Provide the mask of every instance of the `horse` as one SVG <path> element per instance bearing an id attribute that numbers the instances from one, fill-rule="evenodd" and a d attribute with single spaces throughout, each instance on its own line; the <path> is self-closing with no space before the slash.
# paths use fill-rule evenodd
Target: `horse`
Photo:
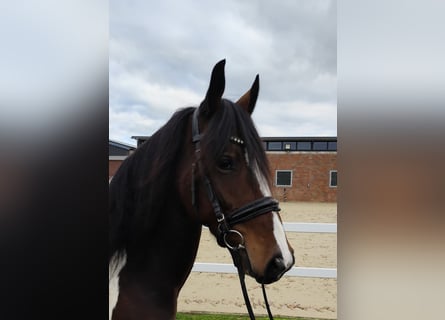
<path id="1" fill-rule="evenodd" d="M 222 97 L 225 88 L 224 59 L 214 66 L 205 98 L 198 107 L 187 107 L 177 110 L 168 121 L 122 163 L 109 185 L 109 258 L 110 273 L 117 274 L 119 290 L 117 301 L 111 316 L 113 320 L 132 319 L 175 319 L 178 295 L 192 269 L 200 240 L 202 226 L 207 226 L 221 248 L 228 248 L 240 273 L 251 276 L 262 285 L 278 281 L 294 264 L 294 251 L 287 240 L 279 213 L 278 202 L 271 197 L 271 174 L 263 145 L 251 117 L 259 93 L 259 74 L 251 87 L 236 103 Z"/>

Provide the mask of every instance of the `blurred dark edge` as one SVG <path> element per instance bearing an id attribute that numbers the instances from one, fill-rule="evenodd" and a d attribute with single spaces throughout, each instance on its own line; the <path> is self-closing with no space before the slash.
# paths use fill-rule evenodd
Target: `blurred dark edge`
<path id="1" fill-rule="evenodd" d="M 445 11 L 445 3 L 437 1 L 358 1 L 340 0 L 338 4 L 338 168 L 339 176 L 338 209 L 338 319 L 352 320 L 361 319 L 443 319 L 443 303 L 445 279 L 445 189 L 445 98 L 444 94 L 445 70 L 443 59 L 445 46 L 436 40 L 444 37 L 444 25 L 439 13 Z"/>
<path id="2" fill-rule="evenodd" d="M 20 180 L 20 188 L 9 195 L 14 198 L 3 211 L 0 237 L 1 255 L 1 273 L 3 277 L 0 303 L 2 312 L 11 312 L 12 319 L 28 318 L 87 319 L 101 319 L 93 314 L 108 313 L 107 309 L 108 277 L 107 257 L 108 155 L 107 141 L 108 137 L 108 94 L 106 77 L 101 89 L 98 84 L 98 97 L 96 101 L 91 101 L 92 116 L 78 123 L 67 123 L 64 131 L 59 131 L 57 139 L 52 140 L 50 146 L 39 145 L 42 154 L 30 153 L 25 150 L 20 150 L 20 154 L 9 155 L 9 157 L 20 157 L 22 161 L 13 163 L 3 163 L 3 167 L 13 168 L 20 171 L 5 181 L 9 185 L 15 183 L 12 179 Z M 2 177 L 10 175 L 7 171 Z"/>
<path id="3" fill-rule="evenodd" d="M 90 4 L 85 1 L 69 2 L 70 9 L 62 8 L 66 4 L 44 3 L 52 10 L 36 12 L 34 18 L 38 20 L 61 15 L 69 27 L 69 33 L 64 33 L 64 26 L 54 25 L 53 29 L 64 37 L 78 36 L 75 45 L 82 45 L 85 29 L 75 35 L 75 28 L 81 25 L 92 30 L 107 30 L 94 40 L 98 48 L 92 47 L 90 42 L 83 44 L 99 63 L 84 74 L 76 74 L 77 79 L 69 79 L 68 83 L 79 83 L 68 88 L 55 86 L 53 94 L 44 97 L 44 101 L 33 101 L 29 108 L 41 106 L 40 116 L 47 119 L 45 127 L 34 128 L 24 127 L 18 119 L 2 119 L 0 143 L 0 165 L 2 172 L 0 179 L 0 319 L 108 319 L 107 215 L 108 197 L 108 2 Z M 58 64 L 58 72 L 69 78 L 76 60 L 70 56 L 65 65 Z M 86 49 L 53 46 L 48 54 L 63 55 L 65 50 Z M 20 107 L 12 103 L 7 106 L 11 112 Z M 24 116 L 31 125 L 35 120 L 24 112 Z M 20 39 L 24 44 L 36 35 L 29 33 L 29 39 Z M 79 9 L 73 17 L 70 12 L 71 8 Z M 87 91 L 82 84 L 91 82 Z M 77 14 L 90 20 L 78 20 Z M 60 98 L 60 91 L 68 93 Z M 50 111 L 57 110 L 57 117 Z M 18 57 L 16 62 L 27 57 Z M 8 10 L 15 11 L 10 4 Z M 65 45 L 71 41 L 60 41 Z M 32 50 L 26 55 L 33 56 Z M 25 87 L 27 79 L 22 79 Z M 24 88 L 24 96 L 29 88 Z M 55 101 L 58 105 L 49 105 Z"/>

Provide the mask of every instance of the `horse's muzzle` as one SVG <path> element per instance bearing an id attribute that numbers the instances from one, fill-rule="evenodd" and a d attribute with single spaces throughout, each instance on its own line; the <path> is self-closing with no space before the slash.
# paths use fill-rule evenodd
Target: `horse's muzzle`
<path id="1" fill-rule="evenodd" d="M 292 254 L 293 261 L 290 265 L 286 266 L 283 256 L 281 254 L 272 258 L 267 265 L 263 276 L 254 276 L 257 282 L 261 284 L 269 284 L 278 281 L 294 264 L 295 259 Z"/>

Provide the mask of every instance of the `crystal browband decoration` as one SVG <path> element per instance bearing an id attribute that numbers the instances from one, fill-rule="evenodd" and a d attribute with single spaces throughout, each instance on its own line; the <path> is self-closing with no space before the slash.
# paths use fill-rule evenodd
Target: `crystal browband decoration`
<path id="1" fill-rule="evenodd" d="M 235 136 L 231 136 L 229 140 L 234 143 L 241 145 L 244 145 L 244 141 L 242 139 Z"/>

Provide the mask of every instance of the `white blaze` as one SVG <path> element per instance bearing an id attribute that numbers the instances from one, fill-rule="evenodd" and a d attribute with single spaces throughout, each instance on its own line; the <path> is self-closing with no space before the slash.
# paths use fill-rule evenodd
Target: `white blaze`
<path id="1" fill-rule="evenodd" d="M 284 228 L 278 216 L 278 212 L 273 212 L 273 233 L 278 246 L 282 254 L 286 268 L 291 266 L 293 262 L 293 258 L 287 243 L 287 241 L 285 233 Z M 255 176 L 256 176 L 259 186 L 263 196 L 267 197 L 272 195 L 267 179 L 262 175 L 256 163 L 255 163 L 253 167 Z"/>
<path id="2" fill-rule="evenodd" d="M 282 254 L 286 268 L 290 267 L 292 265 L 293 261 L 292 254 L 290 251 L 288 246 L 286 237 L 283 226 L 276 212 L 273 212 L 273 230 L 274 236 Z"/>
<path id="3" fill-rule="evenodd" d="M 260 191 L 261 191 L 263 196 L 265 197 L 269 197 L 272 195 L 267 179 L 262 175 L 256 162 L 254 162 L 253 167 L 253 171 L 259 185 Z"/>

